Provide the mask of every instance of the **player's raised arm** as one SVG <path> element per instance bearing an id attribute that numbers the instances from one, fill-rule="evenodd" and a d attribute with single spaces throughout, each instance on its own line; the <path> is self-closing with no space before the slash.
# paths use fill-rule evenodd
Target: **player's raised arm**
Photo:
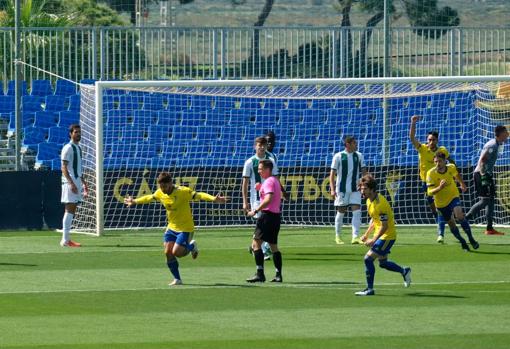
<path id="1" fill-rule="evenodd" d="M 411 124 L 409 134 L 409 138 L 416 149 L 419 149 L 420 145 L 421 145 L 419 141 L 417 140 L 415 136 L 416 132 L 416 124 L 419 120 L 419 116 L 417 115 L 415 115 L 411 117 Z"/>

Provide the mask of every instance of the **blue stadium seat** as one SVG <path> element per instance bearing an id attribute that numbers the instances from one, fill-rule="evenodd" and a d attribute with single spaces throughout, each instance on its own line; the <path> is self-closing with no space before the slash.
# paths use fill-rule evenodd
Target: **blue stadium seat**
<path id="1" fill-rule="evenodd" d="M 24 112 L 32 112 L 41 111 L 43 110 L 42 105 L 43 99 L 39 96 L 33 96 L 27 95 L 22 97 L 22 105 L 21 107 Z"/>
<path id="2" fill-rule="evenodd" d="M 59 120 L 58 115 L 53 112 L 41 111 L 37 111 L 39 112 L 35 112 L 34 128 L 35 127 L 48 128 L 53 126 L 57 126 Z"/>
<path id="3" fill-rule="evenodd" d="M 219 108 L 220 109 L 230 109 L 235 108 L 237 103 L 238 106 L 242 104 L 242 101 L 240 104 L 236 99 L 236 97 L 224 96 L 218 96 L 213 99 L 211 104 L 212 108 L 207 109 L 207 110 Z"/>
<path id="4" fill-rule="evenodd" d="M 14 112 L 15 108 L 15 97 L 13 96 L 5 95 L 0 95 L 0 111 L 1 113 L 5 113 Z"/>
<path id="5" fill-rule="evenodd" d="M 133 110 L 108 110 L 106 114 L 107 116 L 106 125 L 111 126 L 117 125 L 120 126 L 132 126 L 134 122 L 134 119 Z"/>
<path id="6" fill-rule="evenodd" d="M 43 166 L 46 167 L 51 168 L 53 159 L 57 159 L 60 157 L 60 153 L 62 148 L 61 144 L 46 142 L 42 142 L 38 144 L 38 148 L 35 162 L 37 167 Z"/>
<path id="7" fill-rule="evenodd" d="M 191 103 L 190 108 L 191 110 L 202 111 L 210 110 L 214 108 L 216 104 L 216 97 L 207 95 L 192 95 L 191 98 Z"/>
<path id="8" fill-rule="evenodd" d="M 80 84 L 94 85 L 96 81 L 95 79 L 85 78 L 80 80 Z"/>
<path id="9" fill-rule="evenodd" d="M 42 79 L 38 79 L 40 80 L 32 80 L 31 85 L 31 95 L 34 96 L 42 96 L 53 95 L 53 89 L 50 80 Z"/>
<path id="10" fill-rule="evenodd" d="M 264 109 L 269 109 L 278 110 L 283 109 L 285 108 L 284 99 L 276 98 L 265 98 L 263 101 L 264 107 L 263 105 Z"/>
<path id="11" fill-rule="evenodd" d="M 338 110 L 350 110 L 354 109 L 358 107 L 360 103 L 358 99 L 350 98 L 346 99 L 342 98 L 343 99 L 337 99 L 335 102 L 334 108 Z"/>
<path id="12" fill-rule="evenodd" d="M 163 142 L 154 143 L 152 142 L 139 142 L 136 146 L 136 157 L 139 158 L 151 158 L 160 156 L 162 154 Z"/>
<path id="13" fill-rule="evenodd" d="M 247 126 L 255 123 L 256 119 L 255 111 L 254 110 L 246 109 L 232 109 L 230 112 L 230 117 L 229 122 L 228 124 L 232 126 Z"/>
<path id="14" fill-rule="evenodd" d="M 316 109 L 325 110 L 329 109 L 334 108 L 336 104 L 336 100 L 334 99 L 315 99 L 310 107 Z"/>
<path id="15" fill-rule="evenodd" d="M 170 111 L 177 110 L 181 110 L 190 109 L 191 105 L 191 97 L 188 95 L 183 95 L 175 94 L 173 95 L 169 95 L 168 98 L 167 107 L 166 109 Z"/>
<path id="16" fill-rule="evenodd" d="M 280 119 L 279 111 L 275 110 L 267 109 L 259 109 L 255 111 L 255 125 L 262 129 L 268 129 L 273 128 L 280 124 L 281 117 Z"/>
<path id="17" fill-rule="evenodd" d="M 301 142 L 305 144 L 315 144 L 319 139 L 320 133 L 319 129 L 315 124 L 314 126 L 296 127 L 293 139 L 294 142 Z"/>
<path id="18" fill-rule="evenodd" d="M 28 126 L 33 126 L 35 118 L 35 113 L 33 112 L 23 112 L 21 113 L 22 121 L 22 127 L 24 128 Z M 9 137 L 15 134 L 16 129 L 15 120 L 15 114 L 16 113 L 13 112 L 9 113 L 9 119 L 8 130 L 7 134 Z"/>
<path id="19" fill-rule="evenodd" d="M 158 115 L 156 111 L 148 110 L 134 110 L 133 112 L 132 110 L 133 120 L 133 125 L 139 127 L 147 127 L 151 125 L 157 125 L 159 120 Z"/>
<path id="20" fill-rule="evenodd" d="M 417 96 L 413 96 L 409 97 L 408 104 L 408 108 L 420 109 L 424 109 L 428 107 L 428 104 L 432 96 L 428 95 L 419 95 Z"/>
<path id="21" fill-rule="evenodd" d="M 375 109 L 382 108 L 382 104 L 383 100 L 380 98 L 365 98 L 360 101 L 360 109 Z"/>
<path id="22" fill-rule="evenodd" d="M 287 99 L 289 100 L 285 103 L 287 104 L 287 109 L 292 110 L 305 110 L 310 107 L 312 106 L 312 100 L 300 99 Z"/>
<path id="23" fill-rule="evenodd" d="M 47 111 L 56 112 L 63 111 L 67 110 L 66 99 L 66 97 L 62 95 L 48 95 L 45 98 L 44 106 L 45 104 L 44 110 Z"/>
<path id="24" fill-rule="evenodd" d="M 406 106 L 408 102 L 408 98 L 406 97 L 394 97 L 396 98 L 392 98 L 388 99 L 389 104 L 389 108 L 391 112 L 396 112 L 402 109 Z"/>
<path id="25" fill-rule="evenodd" d="M 264 102 L 263 98 L 241 98 L 237 103 L 239 108 L 257 110 L 262 109 Z M 230 106 L 231 109 L 234 108 L 236 103 L 233 103 L 235 104 Z M 223 106 L 223 108 L 227 107 L 228 109 L 228 104 L 227 106 Z M 220 103 L 217 103 L 217 107 L 218 105 Z"/>
<path id="26" fill-rule="evenodd" d="M 79 112 L 80 110 L 80 95 L 71 95 L 69 98 L 69 111 L 75 111 Z"/>
<path id="27" fill-rule="evenodd" d="M 327 125 L 328 123 L 327 113 L 325 110 L 319 109 L 305 109 L 307 110 L 303 110 L 303 122 L 306 126 L 306 124 L 311 124 L 316 125 L 318 124 L 323 125 Z"/>
<path id="28" fill-rule="evenodd" d="M 173 135 L 173 126 L 163 125 L 153 125 L 149 127 L 148 132 L 148 138 L 152 141 L 156 142 L 161 141 L 159 140 L 164 141 L 172 139 Z"/>
<path id="29" fill-rule="evenodd" d="M 329 109 L 326 111 L 329 125 L 340 125 L 345 124 L 349 122 L 351 110 L 332 108 L 334 109 Z"/>
<path id="30" fill-rule="evenodd" d="M 184 126 L 198 126 L 205 125 L 207 120 L 207 114 L 205 110 L 197 110 L 193 109 L 189 111 L 185 111 L 181 112 L 182 117 L 181 124 Z"/>
<path id="31" fill-rule="evenodd" d="M 206 123 L 207 125 L 216 126 L 223 126 L 227 124 L 230 118 L 230 109 L 226 109 L 216 108 L 215 109 L 206 111 Z"/>
<path id="32" fill-rule="evenodd" d="M 165 95 L 158 93 L 153 93 L 155 94 L 151 94 L 143 96 L 143 110 L 156 111 L 165 109 L 165 104 L 168 102 L 164 100 Z"/>
<path id="33" fill-rule="evenodd" d="M 33 126 L 23 127 L 23 138 L 22 145 L 24 149 L 23 150 L 25 153 L 29 149 L 36 153 L 39 143 L 45 142 L 48 137 L 48 129 Z"/>
<path id="34" fill-rule="evenodd" d="M 180 124 L 182 119 L 182 116 L 180 112 L 164 110 L 165 111 L 158 111 L 156 115 L 157 115 L 158 125 L 174 126 Z"/>
<path id="35" fill-rule="evenodd" d="M 119 96 L 119 104 L 118 108 L 124 110 L 132 110 L 139 109 L 141 106 L 142 102 L 142 98 L 143 97 L 135 95 L 128 94 L 124 95 Z"/>
<path id="36" fill-rule="evenodd" d="M 290 126 L 294 126 L 303 124 L 303 111 L 301 110 L 294 110 L 284 109 L 279 111 L 280 117 L 280 124 L 283 126 L 289 125 Z"/>
<path id="37" fill-rule="evenodd" d="M 59 171 L 61 170 L 62 162 L 60 158 L 56 158 L 51 161 L 51 170 L 55 171 Z"/>
<path id="38" fill-rule="evenodd" d="M 52 143 L 63 144 L 69 142 L 70 139 L 69 134 L 69 129 L 64 127 L 56 126 L 54 126 L 49 128 L 48 133 L 48 137 L 47 141 Z"/>
<path id="39" fill-rule="evenodd" d="M 72 95 L 76 94 L 76 90 L 77 85 L 73 82 L 66 80 L 61 79 L 57 79 L 56 84 L 55 93 L 53 93 L 57 96 L 61 96 L 68 97 Z"/>
<path id="40" fill-rule="evenodd" d="M 10 80 L 8 83 L 8 87 L 6 95 L 14 96 L 15 94 L 15 82 L 14 80 Z M 22 86 L 21 88 L 22 92 L 22 96 L 28 95 L 27 87 L 27 83 L 26 81 L 22 81 Z"/>
<path id="41" fill-rule="evenodd" d="M 0 81 L 0 96 L 3 95 L 4 95 L 4 83 L 1 79 Z"/>
<path id="42" fill-rule="evenodd" d="M 80 116 L 79 112 L 73 111 L 63 111 L 58 113 L 59 117 L 58 126 L 63 127 L 67 129 L 70 125 L 74 124 L 78 124 L 80 120 Z"/>
<path id="43" fill-rule="evenodd" d="M 158 172 L 165 170 L 163 171 L 168 171 L 173 172 L 173 171 L 177 164 L 177 160 L 178 159 L 161 156 L 159 157 L 155 157 L 151 159 L 151 168 Z"/>

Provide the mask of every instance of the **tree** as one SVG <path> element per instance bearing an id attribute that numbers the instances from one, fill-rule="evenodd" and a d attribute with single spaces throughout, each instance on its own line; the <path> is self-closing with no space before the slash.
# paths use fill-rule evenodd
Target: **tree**
<path id="1" fill-rule="evenodd" d="M 128 24 L 119 14 L 119 13 L 103 3 L 98 3 L 97 0 L 66 0 L 66 6 L 68 11 L 75 14 L 74 20 L 76 25 L 83 26 L 124 26 Z"/>
<path id="2" fill-rule="evenodd" d="M 358 2 L 362 11 L 373 14 L 368 20 L 360 40 L 360 48 L 357 50 L 353 60 L 351 60 L 353 49 L 352 35 L 350 29 L 351 25 L 350 14 L 354 0 L 338 0 L 342 15 L 341 27 L 346 29 L 347 35 L 347 39 L 345 43 L 347 54 L 344 60 L 343 66 L 347 68 L 344 74 L 362 76 L 371 76 L 376 75 L 379 69 L 372 64 L 367 64 L 366 52 L 374 29 L 384 18 L 384 0 L 359 0 Z M 438 8 L 437 0 L 398 0 L 402 5 L 404 12 L 402 13 L 398 12 L 394 4 L 397 0 L 388 0 L 389 6 L 389 13 L 392 17 L 397 18 L 405 14 L 409 20 L 412 26 L 429 27 L 450 27 L 459 25 L 460 21 L 457 11 L 447 6 L 442 8 Z M 449 30 L 445 29 L 429 28 L 431 29 L 418 28 L 414 31 L 419 35 L 429 38 L 438 38 Z M 341 50 L 340 43 L 335 46 L 337 50 Z M 361 66 L 361 71 L 356 70 Z M 366 66 L 369 70 L 365 71 Z"/>
<path id="3" fill-rule="evenodd" d="M 20 17 L 21 26 L 26 27 L 60 27 L 67 26 L 73 23 L 72 16 L 58 13 L 62 8 L 62 2 L 53 0 L 51 1 L 43 0 L 21 0 Z M 1 4 L 3 7 L 3 13 L 0 17 L 0 26 L 5 27 L 15 27 L 15 0 L 6 0 Z"/>

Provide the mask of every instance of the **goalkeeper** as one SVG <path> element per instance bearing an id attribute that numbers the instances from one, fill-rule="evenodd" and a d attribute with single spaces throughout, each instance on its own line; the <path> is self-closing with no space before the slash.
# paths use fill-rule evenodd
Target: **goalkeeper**
<path id="1" fill-rule="evenodd" d="M 486 215 L 487 222 L 486 235 L 504 235 L 504 233 L 495 230 L 493 226 L 493 218 L 495 202 L 496 190 L 493 174 L 494 167 L 497 160 L 499 151 L 503 148 L 504 144 L 507 140 L 509 135 L 507 128 L 500 125 L 495 128 L 495 137 L 487 142 L 482 149 L 478 162 L 473 174 L 476 192 L 480 199 L 469 211 L 466 215 L 466 219 L 471 219 L 478 214 L 480 210 L 487 206 Z"/>
<path id="2" fill-rule="evenodd" d="M 160 188 L 152 194 L 135 199 L 129 196 L 124 199 L 124 203 L 129 207 L 138 204 L 146 204 L 154 201 L 158 201 L 165 206 L 168 223 L 167 229 L 164 235 L 164 250 L 166 257 L 168 268 L 175 279 L 168 285 L 173 286 L 182 284 L 177 258 L 185 256 L 191 252 L 192 258 L 196 259 L 198 255 L 198 250 L 196 242 L 192 239 L 194 232 L 194 222 L 189 201 L 209 201 L 219 203 L 224 203 L 228 201 L 226 197 L 218 195 L 214 196 L 201 192 L 196 192 L 187 187 L 174 185 L 172 181 L 172 175 L 167 172 L 163 172 L 158 175 L 157 181 Z"/>

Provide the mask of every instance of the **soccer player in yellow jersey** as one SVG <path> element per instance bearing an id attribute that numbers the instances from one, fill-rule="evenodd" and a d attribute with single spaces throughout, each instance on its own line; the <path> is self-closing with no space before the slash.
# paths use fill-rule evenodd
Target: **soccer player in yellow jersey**
<path id="1" fill-rule="evenodd" d="M 166 171 L 159 174 L 157 181 L 160 188 L 153 193 L 153 194 L 134 199 L 128 196 L 124 199 L 124 203 L 129 207 L 136 204 L 146 204 L 154 201 L 158 201 L 165 207 L 168 223 L 167 229 L 164 235 L 164 250 L 166 257 L 168 267 L 174 278 L 169 286 L 181 285 L 182 283 L 179 271 L 179 265 L 176 257 L 182 257 L 191 252 L 192 258 L 195 259 L 198 255 L 198 249 L 195 240 L 191 240 L 193 236 L 194 228 L 194 222 L 189 201 L 207 201 L 219 203 L 224 203 L 229 199 L 219 195 L 214 196 L 201 192 L 196 192 L 187 187 L 174 185 L 172 181 L 172 175 Z"/>
<path id="2" fill-rule="evenodd" d="M 390 205 L 384 196 L 377 192 L 377 184 L 375 179 L 370 175 L 364 175 L 360 181 L 360 190 L 362 195 L 366 200 L 367 209 L 371 220 L 368 228 L 361 238 L 365 245 L 370 247 L 364 258 L 367 286 L 365 290 L 354 293 L 359 296 L 370 296 L 375 294 L 373 286 L 374 282 L 375 272 L 374 260 L 378 258 L 380 267 L 391 271 L 400 273 L 403 277 L 405 287 L 409 287 L 411 283 L 411 267 L 402 267 L 394 262 L 388 260 L 388 255 L 396 239 L 396 231 L 393 211 Z M 369 234 L 374 231 L 373 237 L 369 239 Z"/>
<path id="3" fill-rule="evenodd" d="M 434 155 L 438 152 L 443 152 L 450 163 L 454 164 L 454 162 L 446 148 L 443 146 L 438 146 L 439 135 L 437 131 L 429 131 L 427 137 L 427 143 L 423 144 L 418 141 L 415 136 L 416 130 L 416 124 L 419 120 L 419 116 L 415 115 L 411 119 L 411 124 L 409 137 L 413 145 L 418 152 L 419 158 L 419 174 L 420 178 L 423 183 L 422 187 L 422 191 L 426 193 L 427 189 L 426 182 L 426 177 L 428 170 L 435 166 L 434 163 Z M 438 225 L 438 230 L 437 243 L 444 243 L 445 220 L 437 212 L 433 197 L 427 195 L 426 197 L 429 205 Z"/>
<path id="4" fill-rule="evenodd" d="M 479 245 L 477 241 L 473 238 L 469 223 L 465 218 L 459 199 L 460 194 L 456 185 L 456 181 L 460 184 L 462 192 L 466 192 L 467 188 L 460 175 L 455 165 L 446 163 L 446 157 L 444 153 L 438 152 L 434 158 L 435 166 L 427 172 L 427 195 L 433 195 L 436 206 L 440 213 L 448 224 L 451 232 L 459 241 L 462 247 L 465 251 L 469 251 L 469 247 L 464 239 L 460 234 L 460 232 L 455 222 L 454 216 L 459 221 L 471 244 L 474 249 L 478 249 Z"/>

